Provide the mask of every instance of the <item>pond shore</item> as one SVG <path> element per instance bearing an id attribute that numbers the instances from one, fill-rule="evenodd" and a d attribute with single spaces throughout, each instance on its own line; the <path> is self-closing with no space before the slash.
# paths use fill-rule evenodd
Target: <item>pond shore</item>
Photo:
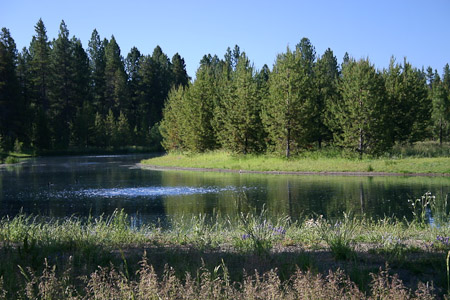
<path id="1" fill-rule="evenodd" d="M 419 177 L 423 176 L 434 177 L 450 177 L 450 173 L 400 173 L 378 172 L 350 172 L 343 171 L 339 172 L 335 171 L 319 171 L 315 172 L 311 171 L 265 171 L 245 170 L 229 169 L 207 168 L 184 167 L 151 165 L 143 163 L 139 163 L 135 165 L 140 168 L 145 169 L 159 171 L 171 170 L 180 171 L 187 171 L 210 172 L 232 173 L 253 174 L 260 174 L 283 175 L 304 175 L 343 176 L 415 176 Z"/>
<path id="2" fill-rule="evenodd" d="M 311 175 L 387 176 L 450 176 L 450 157 L 427 158 L 406 158 L 390 159 L 386 158 L 370 159 L 361 159 L 319 157 L 293 158 L 289 159 L 264 155 L 235 155 L 225 152 L 211 152 L 202 154 L 170 154 L 141 161 L 137 166 L 143 168 L 155 170 L 177 170 L 211 172 L 253 173 L 266 174 Z"/>
<path id="3" fill-rule="evenodd" d="M 4 263 L 0 265 L 0 295 L 6 292 L 7 298 L 40 299 L 37 295 L 50 290 L 55 293 L 53 299 L 132 299 L 131 295 L 142 295 L 138 299 L 269 299 L 263 290 L 272 289 L 274 299 L 300 299 L 307 293 L 322 295 L 316 299 L 433 299 L 447 293 L 445 262 L 450 246 L 446 228 L 426 226 L 421 217 L 410 223 L 388 218 L 376 222 L 369 219 L 360 220 L 346 216 L 336 224 L 321 217 L 294 222 L 285 217 L 270 218 L 263 213 L 235 219 L 217 216 L 207 218 L 203 215 L 173 219 L 170 228 L 144 226 L 140 228 L 131 228 L 129 217 L 120 210 L 109 216 L 83 220 L 74 217 L 63 221 L 42 219 L 38 216 L 20 215 L 13 218 L 2 218 L 0 229 L 0 258 Z M 216 296 L 209 294 L 201 296 L 203 286 L 208 290 L 219 289 Z M 258 297 L 249 297 L 246 291 L 253 288 Z M 165 298 L 166 288 L 177 292 Z M 184 297 L 185 289 L 191 290 L 191 296 Z M 145 290 L 154 294 L 144 296 Z M 64 294 L 70 290 L 74 294 Z M 114 297 L 110 292 L 121 296 Z M 305 288 L 298 290 L 299 285 Z M 229 296 L 223 295 L 224 290 Z"/>

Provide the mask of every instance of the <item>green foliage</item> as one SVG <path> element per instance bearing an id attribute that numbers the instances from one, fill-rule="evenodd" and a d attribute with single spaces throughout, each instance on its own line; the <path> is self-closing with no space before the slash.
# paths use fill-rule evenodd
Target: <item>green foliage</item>
<path id="1" fill-rule="evenodd" d="M 431 104 L 428 95 L 427 87 L 424 77 L 419 70 L 412 67 L 405 59 L 403 65 L 395 64 L 394 58 L 391 58 L 389 69 L 384 74 L 387 94 L 391 107 L 391 116 L 393 128 L 392 137 L 394 141 L 402 143 L 406 142 L 411 143 L 421 140 L 427 137 L 427 132 L 430 122 Z"/>
<path id="2" fill-rule="evenodd" d="M 172 57 L 171 64 L 172 73 L 173 81 L 173 86 L 176 87 L 181 86 L 186 87 L 188 84 L 190 79 L 186 71 L 186 68 L 184 59 L 177 53 Z"/>
<path id="3" fill-rule="evenodd" d="M 296 151 L 307 143 L 310 127 L 306 126 L 311 117 L 310 111 L 311 105 L 311 94 L 313 90 L 312 82 L 309 73 L 309 64 L 302 64 L 302 54 L 301 49 L 297 47 L 296 51 L 292 52 L 288 47 L 286 53 L 279 54 L 270 77 L 270 96 L 263 101 L 262 120 L 269 137 L 269 144 L 272 149 L 278 152 L 285 152 L 286 157 L 291 156 L 291 150 Z"/>
<path id="4" fill-rule="evenodd" d="M 185 92 L 184 107 L 182 118 L 185 118 L 183 127 L 184 129 L 184 144 L 188 150 L 196 152 L 202 152 L 208 150 L 215 149 L 217 146 L 216 136 L 213 129 L 212 124 L 214 116 L 214 107 L 217 95 L 215 89 L 214 78 L 211 72 L 211 67 L 205 66 L 200 68 L 197 72 L 195 81 L 189 89 Z"/>
<path id="5" fill-rule="evenodd" d="M 392 61 L 390 67 L 382 75 L 366 60 L 355 62 L 347 53 L 340 67 L 330 48 L 319 58 L 310 40 L 304 37 L 294 48 L 278 55 L 271 71 L 267 65 L 256 73 L 249 59 L 239 47 L 228 48 L 223 59 L 211 54 L 203 56 L 194 82 L 190 83 L 183 58 L 177 53 L 170 60 L 158 45 L 151 55 L 144 55 L 134 46 L 124 60 L 114 35 L 109 39 L 101 39 L 97 30 L 93 31 L 86 50 L 76 37 L 69 38 L 68 26 L 62 21 L 56 39 L 49 41 L 44 23 L 40 18 L 35 27 L 35 33 L 29 46 L 18 53 L 15 43 L 9 31 L 3 27 L 0 38 L 0 133 L 5 152 L 12 150 L 16 140 L 27 149 L 40 150 L 63 150 L 95 147 L 112 149 L 125 145 L 147 146 L 159 150 L 161 131 L 162 143 L 166 150 L 202 152 L 219 148 L 241 154 L 249 154 L 267 151 L 287 156 L 296 155 L 305 150 L 330 146 L 361 155 L 378 155 L 388 151 L 393 144 L 414 143 L 432 137 L 443 144 L 449 137 L 450 67 L 445 66 L 442 78 L 430 68 L 425 72 L 412 67 L 406 60 L 400 66 Z"/>
<path id="6" fill-rule="evenodd" d="M 12 149 L 14 139 L 19 135 L 20 123 L 20 105 L 21 99 L 18 79 L 16 73 L 16 64 L 17 54 L 16 45 L 8 30 L 6 28 L 2 28 L 0 35 L 0 133 L 3 137 L 3 146 L 7 151 Z"/>
<path id="7" fill-rule="evenodd" d="M 445 80 L 441 81 L 439 75 L 436 73 L 433 78 L 430 94 L 432 105 L 432 113 L 431 115 L 433 123 L 433 130 L 434 136 L 438 138 L 440 145 L 442 145 L 444 140 L 447 140 L 450 132 L 450 84 L 448 79 L 450 76 L 450 72 L 447 65 L 447 69 L 444 69 L 444 79 Z"/>
<path id="8" fill-rule="evenodd" d="M 367 153 L 372 154 L 378 154 L 390 148 L 392 144 L 390 120 L 389 116 L 390 108 L 387 104 L 386 99 L 386 95 L 383 78 L 375 69 L 368 60 L 363 60 L 357 61 L 351 60 L 343 66 L 342 77 L 339 83 L 339 87 L 342 97 L 341 101 L 333 103 L 331 109 L 335 114 L 337 121 L 341 129 L 341 133 L 335 133 L 335 141 L 342 146 L 360 154 L 360 157 Z"/>
<path id="9" fill-rule="evenodd" d="M 248 59 L 243 52 L 238 59 L 231 81 L 225 94 L 221 101 L 221 106 L 216 106 L 216 115 L 221 115 L 219 122 L 221 129 L 218 133 L 219 141 L 223 147 L 237 153 L 247 154 L 248 153 L 261 152 L 264 146 L 263 141 L 263 130 L 260 118 L 261 105 L 253 70 Z"/>
<path id="10" fill-rule="evenodd" d="M 160 126 L 161 134 L 163 139 L 162 144 L 166 150 L 171 151 L 181 150 L 185 148 L 184 141 L 184 125 L 187 121 L 184 115 L 185 108 L 185 90 L 183 87 L 179 87 L 176 89 L 172 89 L 169 93 L 166 104 L 163 111 L 163 118 Z"/>
<path id="11" fill-rule="evenodd" d="M 280 218 L 273 224 L 268 218 L 267 211 L 263 209 L 259 215 L 241 214 L 238 221 L 238 227 L 242 233 L 235 237 L 233 241 L 234 246 L 244 252 L 253 252 L 259 255 L 267 255 L 275 243 L 284 239 L 289 222 L 289 218 Z"/>
<path id="12" fill-rule="evenodd" d="M 7 156 L 5 160 L 5 163 L 8 164 L 14 164 L 19 162 L 19 159 L 15 157 L 11 156 Z"/>
<path id="13" fill-rule="evenodd" d="M 339 131 L 338 127 L 335 123 L 335 117 L 331 113 L 329 107 L 333 102 L 338 100 L 337 81 L 339 77 L 338 63 L 331 49 L 327 49 L 321 58 L 319 57 L 314 67 L 314 79 L 317 90 L 317 94 L 314 103 L 314 116 L 312 119 L 314 125 L 312 126 L 315 131 L 312 134 L 312 139 L 317 139 L 318 147 L 321 148 L 323 142 L 331 142 L 333 137 L 332 132 L 335 131 Z"/>
<path id="14" fill-rule="evenodd" d="M 223 151 L 213 151 L 200 154 L 188 153 L 184 154 L 176 153 L 170 153 L 164 156 L 157 157 L 141 162 L 146 164 L 161 166 L 222 169 L 249 171 L 288 172 L 367 172 L 370 165 L 373 172 L 378 172 L 412 174 L 426 173 L 435 174 L 446 174 L 450 173 L 450 157 L 416 157 L 416 156 L 401 158 L 381 157 L 377 158 L 363 157 L 363 159 L 358 159 L 358 155 L 353 152 L 348 153 L 339 149 L 329 150 L 306 152 L 298 156 L 288 160 L 278 156 L 270 155 L 238 155 Z"/>
<path id="15" fill-rule="evenodd" d="M 322 239 L 326 242 L 332 252 L 334 256 L 337 260 L 347 260 L 351 259 L 355 257 L 353 246 L 356 226 L 356 220 L 350 217 L 345 213 L 343 220 L 338 221 L 333 224 L 319 219 L 319 228 Z"/>
<path id="16" fill-rule="evenodd" d="M 14 143 L 14 146 L 13 151 L 17 153 L 22 153 L 23 147 L 23 142 L 20 142 L 17 138 Z M 1 153 L 1 149 L 0 151 Z"/>
<path id="17" fill-rule="evenodd" d="M 113 139 L 113 143 L 116 147 L 129 145 L 131 141 L 130 139 L 130 135 L 131 129 L 130 131 L 128 120 L 124 113 L 121 110 L 119 117 L 118 117 L 115 131 L 115 135 Z"/>
<path id="18" fill-rule="evenodd" d="M 21 214 L 0 220 L 0 241 L 2 245 L 2 263 L 0 267 L 0 298 L 13 299 L 125 299 L 150 299 L 158 297 L 192 299 L 296 299 L 307 297 L 315 299 L 433 299 L 444 294 L 448 286 L 448 250 L 444 252 L 423 246 L 416 255 L 405 247 L 396 246 L 397 237 L 402 238 L 403 244 L 424 245 L 430 243 L 430 238 L 448 229 L 441 228 L 408 226 L 401 221 L 387 218 L 379 221 L 364 219 L 359 221 L 344 216 L 340 224 L 327 221 L 322 218 L 290 224 L 284 216 L 269 221 L 265 213 L 236 220 L 226 217 L 202 215 L 171 220 L 169 227 L 144 226 L 132 228 L 129 217 L 120 209 L 111 215 L 83 220 L 73 217 L 63 220 L 57 220 Z M 234 241 L 244 233 L 252 233 L 263 248 L 255 248 L 249 237 L 247 246 Z M 434 281 L 439 294 L 435 295 L 431 284 L 406 285 L 401 281 L 411 279 Z M 397 260 L 392 264 L 395 268 L 374 269 L 374 265 L 392 259 L 396 254 Z M 337 241 L 332 253 L 326 240 Z M 276 234 L 279 225 L 286 229 L 286 235 Z M 426 265 L 426 270 L 418 270 L 414 265 Z M 335 260 L 353 258 L 344 263 Z M 304 269 L 300 263 L 308 260 Z M 447 264 L 447 274 L 443 264 L 445 260 Z M 254 249 L 264 249 L 260 253 Z M 359 247 L 355 252 L 352 247 Z"/>
<path id="19" fill-rule="evenodd" d="M 95 132 L 96 131 L 96 116 L 94 112 L 94 108 L 88 102 L 84 102 L 82 107 L 78 108 L 71 129 L 72 135 L 71 139 L 73 144 L 82 147 L 86 147 L 94 145 L 101 145 L 101 141 L 96 141 Z M 101 122 L 98 119 L 97 122 Z M 99 123 L 98 126 L 102 126 Z"/>

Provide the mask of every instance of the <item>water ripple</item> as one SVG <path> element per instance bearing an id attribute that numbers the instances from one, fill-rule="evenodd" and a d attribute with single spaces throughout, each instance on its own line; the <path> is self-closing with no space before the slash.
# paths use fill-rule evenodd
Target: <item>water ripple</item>
<path id="1" fill-rule="evenodd" d="M 234 189 L 231 187 L 220 188 L 214 187 L 137 187 L 133 188 L 122 188 L 100 189 L 88 189 L 77 192 L 82 195 L 90 197 L 104 197 L 108 198 L 121 197 L 141 197 L 175 195 L 189 195 L 198 194 L 217 193 Z"/>

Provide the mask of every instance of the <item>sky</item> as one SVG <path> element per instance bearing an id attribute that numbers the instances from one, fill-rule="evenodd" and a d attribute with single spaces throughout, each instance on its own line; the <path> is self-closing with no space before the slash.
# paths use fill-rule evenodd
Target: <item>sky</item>
<path id="1" fill-rule="evenodd" d="M 0 27 L 9 28 L 19 50 L 28 46 L 35 32 L 34 27 L 41 17 L 44 23 L 50 40 L 57 37 L 61 20 L 65 21 L 71 35 L 80 39 L 85 49 L 95 28 L 103 39 L 114 35 L 121 49 L 122 56 L 126 57 L 132 47 L 137 47 L 142 54 L 151 54 L 158 44 L 170 59 L 177 52 L 184 58 L 189 76 L 194 77 L 200 61 L 204 54 L 216 54 L 222 59 L 227 48 L 237 44 L 259 70 L 265 63 L 271 68 L 278 54 L 285 52 L 287 47 L 293 48 L 304 37 L 309 38 L 319 56 L 329 47 L 340 63 L 346 51 L 354 59 L 367 58 L 379 69 L 388 67 L 391 56 L 402 63 L 405 56 L 413 66 L 420 68 L 430 66 L 441 74 L 445 64 L 450 63 L 450 0 L 317 0 L 235 1 L 181 1 L 163 0 L 157 1 L 75 0 L 0 0 Z"/>

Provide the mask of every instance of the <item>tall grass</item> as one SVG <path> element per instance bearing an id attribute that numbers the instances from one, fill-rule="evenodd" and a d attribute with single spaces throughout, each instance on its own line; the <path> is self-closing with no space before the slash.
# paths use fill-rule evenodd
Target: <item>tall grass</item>
<path id="1" fill-rule="evenodd" d="M 420 283 L 415 292 L 406 287 L 396 275 L 390 275 L 388 271 L 380 268 L 380 272 L 372 274 L 371 289 L 368 293 L 362 292 L 342 270 L 331 271 L 325 276 L 308 271 L 297 270 L 288 280 L 282 282 L 277 274 L 277 270 L 271 270 L 262 274 L 246 275 L 241 283 L 230 282 L 227 268 L 223 265 L 217 267 L 211 272 L 203 268 L 198 269 L 195 276 L 188 272 L 183 280 L 179 279 L 172 268 L 166 266 L 162 276 L 158 276 L 153 268 L 144 257 L 140 263 L 140 267 L 133 279 L 113 266 L 107 267 L 101 267 L 83 279 L 84 289 L 79 289 L 71 283 L 66 274 L 58 275 L 54 266 L 46 264 L 41 274 L 35 274 L 32 270 L 24 271 L 24 275 L 27 279 L 22 290 L 18 291 L 16 297 L 22 299 L 95 299 L 99 300 L 124 299 L 192 299 L 204 300 L 221 299 L 390 299 L 435 299 L 433 287 Z M 1 289 L 0 297 L 5 298 L 10 295 Z"/>
<path id="2" fill-rule="evenodd" d="M 388 155 L 392 157 L 397 157 L 401 158 L 410 157 L 450 157 L 450 143 L 446 142 L 441 145 L 437 142 L 433 141 L 427 141 L 425 142 L 420 142 L 413 144 L 397 144 L 393 147 Z"/>
<path id="3" fill-rule="evenodd" d="M 431 284 L 416 286 L 418 279 L 436 283 L 438 294 L 442 295 L 448 288 L 448 276 L 443 266 L 450 246 L 447 226 L 427 226 L 419 222 L 386 218 L 381 220 L 361 219 L 345 216 L 337 221 L 325 220 L 322 216 L 294 221 L 285 216 L 269 218 L 265 210 L 258 214 L 244 214 L 235 219 L 217 214 L 213 216 L 202 215 L 172 219 L 166 227 L 154 226 L 131 227 L 132 221 L 123 211 L 117 210 L 110 216 L 82 219 L 73 217 L 62 220 L 20 214 L 12 218 L 5 217 L 0 222 L 0 298 L 17 299 L 204 299 L 296 299 L 310 294 L 309 299 L 335 298 L 340 299 L 356 298 L 381 299 L 432 299 Z M 380 262 L 388 262 L 395 268 L 391 271 L 373 269 Z M 407 286 L 394 274 L 399 271 L 408 280 Z"/>

